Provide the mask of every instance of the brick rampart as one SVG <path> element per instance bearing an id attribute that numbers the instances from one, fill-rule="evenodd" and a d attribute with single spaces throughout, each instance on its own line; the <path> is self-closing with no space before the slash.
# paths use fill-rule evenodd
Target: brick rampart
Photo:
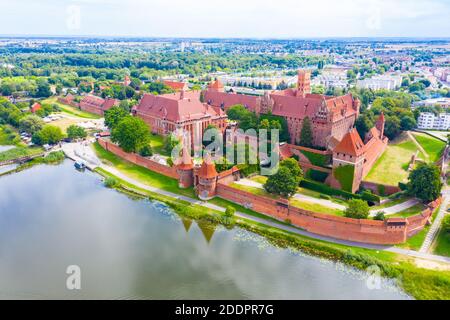
<path id="1" fill-rule="evenodd" d="M 280 220 L 288 220 L 294 225 L 313 233 L 344 240 L 383 245 L 403 243 L 411 236 L 423 229 L 436 206 L 425 210 L 421 214 L 405 219 L 388 219 L 387 221 L 363 220 L 341 217 L 313 212 L 290 206 L 286 199 L 276 199 L 260 196 L 219 183 L 217 187 L 217 195 L 222 198 L 238 203 L 255 211 L 264 214 L 274 217 Z"/>
<path id="2" fill-rule="evenodd" d="M 160 164 L 150 159 L 146 158 L 134 153 L 128 153 L 122 150 L 120 147 L 109 141 L 101 138 L 99 138 L 98 141 L 101 146 L 105 149 L 111 152 L 119 157 L 124 159 L 130 162 L 161 174 L 178 180 L 178 175 L 175 168 Z"/>

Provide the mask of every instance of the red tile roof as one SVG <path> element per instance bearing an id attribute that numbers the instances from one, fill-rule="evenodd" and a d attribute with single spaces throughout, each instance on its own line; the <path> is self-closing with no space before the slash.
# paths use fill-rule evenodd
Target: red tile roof
<path id="1" fill-rule="evenodd" d="M 145 94 L 135 109 L 138 114 L 142 114 L 168 120 L 174 122 L 179 122 L 191 120 L 195 120 L 209 117 L 218 118 L 227 116 L 223 111 L 206 104 L 201 103 L 199 99 L 200 93 L 195 91 L 191 91 L 189 92 L 181 92 L 156 96 L 151 94 Z"/>
<path id="2" fill-rule="evenodd" d="M 96 108 L 104 111 L 109 109 L 113 107 L 114 105 L 118 105 L 120 100 L 108 98 L 104 99 L 103 98 L 91 95 L 86 95 L 80 102 L 80 107 L 82 107 L 86 106 Z"/>
<path id="3" fill-rule="evenodd" d="M 34 113 L 42 108 L 42 106 L 38 103 L 34 103 L 31 107 L 31 112 Z"/>
<path id="4" fill-rule="evenodd" d="M 164 80 L 163 83 L 171 88 L 176 91 L 185 90 L 187 89 L 187 84 L 184 82 L 180 82 L 168 80 Z"/>
<path id="5" fill-rule="evenodd" d="M 214 162 L 213 162 L 209 153 L 206 153 L 204 160 L 198 172 L 198 176 L 202 178 L 211 179 L 217 177 L 218 175 L 217 171 L 216 171 Z"/>
<path id="6" fill-rule="evenodd" d="M 204 95 L 204 101 L 211 105 L 222 108 L 227 109 L 232 106 L 240 104 L 252 111 L 256 111 L 259 104 L 260 98 L 256 96 L 245 95 L 241 94 L 220 92 L 207 90 Z"/>
<path id="7" fill-rule="evenodd" d="M 365 146 L 359 135 L 357 131 L 353 128 L 345 135 L 341 141 L 336 147 L 334 150 L 335 153 L 341 153 L 354 156 L 358 156 L 362 155 L 365 151 Z"/>

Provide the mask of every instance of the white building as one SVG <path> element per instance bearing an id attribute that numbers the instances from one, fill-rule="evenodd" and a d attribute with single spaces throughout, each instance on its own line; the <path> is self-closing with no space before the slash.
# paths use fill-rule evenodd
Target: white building
<path id="1" fill-rule="evenodd" d="M 389 90 L 393 90 L 398 89 L 401 85 L 402 81 L 402 77 L 400 76 L 387 75 L 383 75 L 381 76 L 377 76 L 369 79 L 359 80 L 357 81 L 356 86 L 356 87 L 360 89 L 362 88 L 376 90 L 384 89 Z"/>
<path id="2" fill-rule="evenodd" d="M 426 112 L 422 112 L 419 116 L 418 121 L 418 128 L 421 129 L 444 130 L 448 130 L 450 127 L 450 114 L 446 113 L 442 113 L 438 115 L 433 114 L 435 113 Z"/>
<path id="3" fill-rule="evenodd" d="M 429 99 L 418 101 L 413 103 L 413 107 L 417 107 L 424 106 L 429 107 L 438 106 L 446 109 L 449 108 L 450 108 L 450 98 L 443 97 L 441 98 L 437 98 Z"/>

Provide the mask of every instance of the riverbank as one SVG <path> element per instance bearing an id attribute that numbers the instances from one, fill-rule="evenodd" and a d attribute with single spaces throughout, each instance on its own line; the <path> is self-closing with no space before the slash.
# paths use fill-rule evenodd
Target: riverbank
<path id="1" fill-rule="evenodd" d="M 283 248 L 288 247 L 309 254 L 341 262 L 358 269 L 365 270 L 370 267 L 378 267 L 381 275 L 395 280 L 402 289 L 416 299 L 450 299 L 450 272 L 428 270 L 415 266 L 413 259 L 393 253 L 381 251 L 346 246 L 313 239 L 240 217 L 227 218 L 222 212 L 145 190 L 135 186 L 98 167 L 97 172 L 106 178 L 116 179 L 115 189 L 130 195 L 145 197 L 165 203 L 181 216 L 214 224 L 222 224 L 229 228 L 240 227 L 265 237 L 272 243 Z"/>
<path id="2" fill-rule="evenodd" d="M 43 164 L 50 165 L 55 165 L 60 164 L 63 160 L 64 162 L 65 157 L 64 153 L 61 151 L 53 151 L 55 152 L 51 152 L 45 157 L 41 157 L 35 158 L 29 161 L 19 165 L 12 169 L 11 170 L 0 173 L 0 177 L 2 176 L 20 172 L 27 169 L 31 168 L 37 165 Z"/>

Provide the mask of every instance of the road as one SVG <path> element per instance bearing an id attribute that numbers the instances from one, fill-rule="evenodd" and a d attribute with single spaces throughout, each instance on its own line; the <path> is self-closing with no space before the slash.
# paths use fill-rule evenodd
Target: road
<path id="1" fill-rule="evenodd" d="M 343 245 L 361 248 L 383 251 L 405 255 L 414 258 L 418 258 L 441 263 L 450 264 L 450 258 L 431 254 L 404 249 L 392 246 L 375 245 L 350 241 L 337 239 L 312 233 L 298 228 L 273 221 L 257 217 L 241 212 L 236 212 L 236 216 L 242 218 L 263 224 L 296 234 L 310 238 Z M 96 156 L 88 144 L 80 143 L 79 142 L 78 147 L 74 146 L 63 148 L 63 150 L 76 149 L 85 150 L 77 152 L 80 155 L 89 155 L 89 159 L 92 160 L 91 158 L 92 153 L 95 157 L 99 167 L 113 175 L 141 189 L 184 201 L 222 212 L 225 212 L 226 208 L 206 202 L 177 194 L 144 184 L 137 180 L 131 178 L 115 168 L 101 162 Z"/>

